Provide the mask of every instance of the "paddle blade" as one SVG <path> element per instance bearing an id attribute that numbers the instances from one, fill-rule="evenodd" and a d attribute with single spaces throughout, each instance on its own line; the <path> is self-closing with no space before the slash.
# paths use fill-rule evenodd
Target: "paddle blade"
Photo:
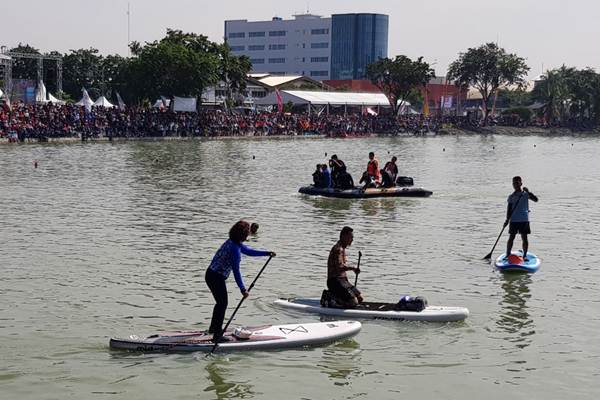
<path id="1" fill-rule="evenodd" d="M 490 260 L 492 256 L 492 253 L 490 253 L 486 255 L 483 259 L 484 260 Z"/>

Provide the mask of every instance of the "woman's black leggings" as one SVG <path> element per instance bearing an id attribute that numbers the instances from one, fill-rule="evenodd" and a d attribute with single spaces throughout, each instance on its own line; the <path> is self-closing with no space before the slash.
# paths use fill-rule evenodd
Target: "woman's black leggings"
<path id="1" fill-rule="evenodd" d="M 216 338 L 222 335 L 222 327 L 228 303 L 228 295 L 225 281 L 227 279 L 220 274 L 209 269 L 207 269 L 205 276 L 205 280 L 215 299 L 216 303 L 213 309 L 212 318 L 209 330 Z"/>

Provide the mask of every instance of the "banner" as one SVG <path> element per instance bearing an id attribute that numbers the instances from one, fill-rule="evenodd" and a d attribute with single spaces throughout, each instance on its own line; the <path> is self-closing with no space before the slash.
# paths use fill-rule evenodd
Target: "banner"
<path id="1" fill-rule="evenodd" d="M 453 96 L 441 96 L 440 107 L 446 109 L 450 109 L 452 108 L 453 100 Z"/>
<path id="2" fill-rule="evenodd" d="M 173 111 L 178 112 L 196 112 L 197 98 L 185 98 L 174 96 L 173 101 Z"/>
<path id="3" fill-rule="evenodd" d="M 283 113 L 283 101 L 280 93 L 278 89 L 276 89 L 276 96 L 277 100 L 278 110 L 279 113 Z"/>

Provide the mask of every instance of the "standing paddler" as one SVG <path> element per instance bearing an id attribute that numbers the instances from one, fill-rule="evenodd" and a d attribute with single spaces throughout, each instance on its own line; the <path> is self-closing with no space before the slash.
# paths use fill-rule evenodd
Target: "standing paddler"
<path id="1" fill-rule="evenodd" d="M 512 180 L 514 192 L 509 195 L 507 201 L 508 202 L 507 209 L 506 219 L 504 223 L 505 228 L 510 222 L 509 231 L 509 236 L 505 256 L 507 259 L 510 255 L 517 232 L 522 235 L 523 257 L 524 261 L 528 261 L 527 255 L 528 249 L 528 236 L 531 232 L 529 220 L 529 199 L 537 203 L 539 198 L 529 191 L 527 187 L 523 187 L 522 178 L 516 175 Z"/>
<path id="2" fill-rule="evenodd" d="M 264 256 L 269 256 L 274 257 L 276 254 L 270 251 L 255 250 L 243 244 L 247 239 L 251 231 L 249 223 L 240 219 L 229 231 L 229 239 L 224 242 L 214 256 L 205 274 L 205 280 L 214 297 L 216 303 L 213 310 L 209 333 L 213 334 L 213 342 L 217 343 L 229 340 L 223 336 L 222 326 L 228 303 L 228 294 L 226 284 L 226 280 L 232 271 L 233 272 L 235 280 L 244 298 L 248 297 L 249 294 L 245 287 L 240 270 L 241 254 L 257 257 Z"/>

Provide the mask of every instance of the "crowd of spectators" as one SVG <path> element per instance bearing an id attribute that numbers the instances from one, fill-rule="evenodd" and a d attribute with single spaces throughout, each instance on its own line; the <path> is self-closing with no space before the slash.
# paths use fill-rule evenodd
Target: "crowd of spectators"
<path id="1" fill-rule="evenodd" d="M 10 108 L 6 105 L 0 105 L 0 138 L 8 138 L 12 141 L 21 141 L 35 139 L 42 141 L 57 137 L 92 138 L 188 136 L 203 137 L 226 136 L 253 136 L 321 134 L 329 136 L 354 136 L 372 134 L 425 134 L 438 131 L 444 124 L 466 129 L 478 128 L 478 119 L 464 117 L 444 116 L 427 117 L 417 114 L 397 116 L 364 114 L 359 112 L 346 114 L 299 113 L 252 112 L 246 109 L 238 110 L 205 109 L 195 113 L 179 113 L 157 108 L 130 108 L 126 109 L 94 107 L 88 112 L 82 107 L 74 105 L 32 104 L 16 103 Z M 491 124 L 522 126 L 523 122 L 513 116 L 490 120 Z"/>

